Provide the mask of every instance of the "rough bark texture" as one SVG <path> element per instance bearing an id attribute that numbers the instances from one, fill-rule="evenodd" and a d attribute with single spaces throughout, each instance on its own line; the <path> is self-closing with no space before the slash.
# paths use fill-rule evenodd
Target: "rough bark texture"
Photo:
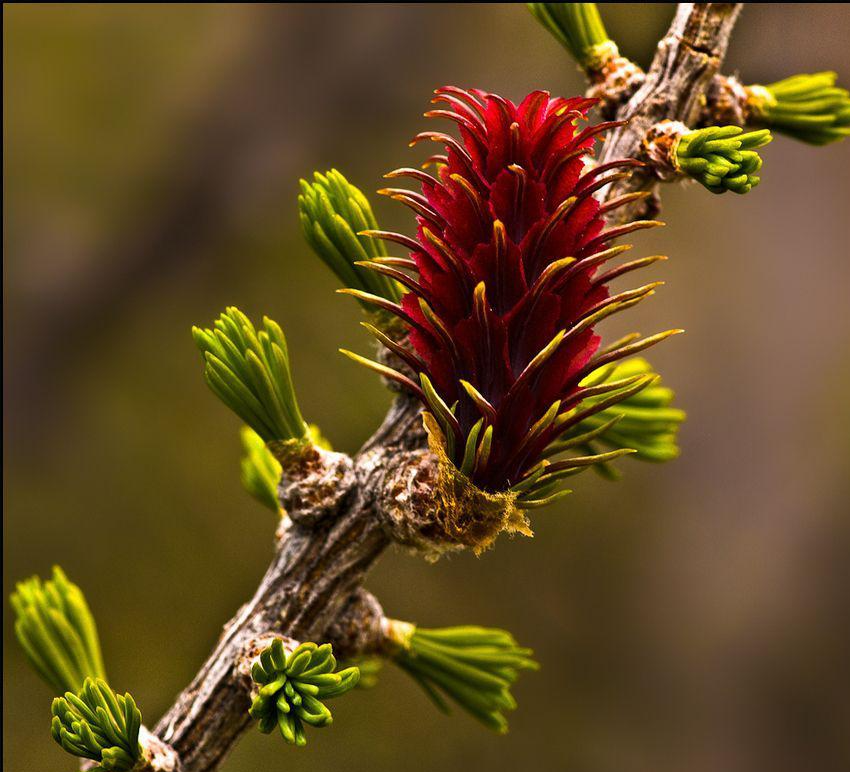
<path id="1" fill-rule="evenodd" d="M 355 486 L 339 504 L 338 511 L 316 523 L 300 524 L 290 517 L 283 522 L 274 558 L 253 598 L 227 623 L 216 647 L 191 684 L 179 696 L 170 710 L 156 726 L 153 732 L 177 752 L 183 772 L 200 772 L 216 769 L 250 722 L 248 691 L 237 669 L 241 657 L 250 649 L 252 641 L 270 633 L 284 634 L 298 640 L 326 641 L 328 631 L 359 586 L 369 568 L 390 543 L 375 509 L 384 478 L 406 463 L 410 452 L 425 442 L 418 420 L 419 406 L 401 395 L 395 402 L 381 428 L 354 459 Z M 315 504 L 306 493 L 303 498 L 311 510 Z"/>
<path id="2" fill-rule="evenodd" d="M 301 640 L 334 641 L 348 657 L 373 645 L 381 614 L 379 604 L 360 590 L 365 575 L 394 537 L 385 524 L 393 520 L 384 509 L 393 502 L 401 502 L 398 480 L 416 478 L 414 466 L 427 462 L 418 405 L 400 395 L 380 428 L 351 462 L 336 453 L 329 466 L 284 479 L 279 492 L 291 515 L 281 528 L 275 556 L 255 595 L 226 626 L 215 648 L 194 679 L 152 731 L 175 750 L 182 772 L 208 772 L 218 768 L 241 734 L 249 727 L 249 694 L 237 665 L 256 639 L 275 633 Z M 661 44 L 642 85 L 614 116 L 630 123 L 613 131 L 604 146 L 600 161 L 639 156 L 647 129 L 664 118 L 690 122 L 697 116 L 705 90 L 720 67 L 741 4 L 680 4 L 673 24 Z M 658 180 L 649 170 L 608 190 L 608 197 L 638 190 L 655 190 Z M 338 495 L 328 498 L 328 475 L 339 474 Z M 636 204 L 645 207 L 657 207 L 657 200 Z"/>
<path id="3" fill-rule="evenodd" d="M 680 3 L 670 29 L 659 44 L 654 59 L 642 85 L 616 115 L 616 119 L 628 121 L 626 125 L 615 129 L 609 134 L 600 157 L 601 163 L 619 158 L 633 157 L 642 158 L 644 137 L 653 125 L 664 119 L 676 120 L 695 127 L 706 91 L 721 65 L 726 52 L 733 27 L 743 4 L 710 3 L 702 4 Z M 645 173 L 638 172 L 629 180 L 612 187 L 611 195 L 640 190 L 650 191 L 652 195 L 646 199 L 617 210 L 616 219 L 624 221 L 641 217 L 654 217 L 660 209 L 658 190 L 660 181 L 650 166 Z"/>

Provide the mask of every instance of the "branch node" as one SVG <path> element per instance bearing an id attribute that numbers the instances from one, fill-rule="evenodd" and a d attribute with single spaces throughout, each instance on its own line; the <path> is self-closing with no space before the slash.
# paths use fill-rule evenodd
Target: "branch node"
<path id="1" fill-rule="evenodd" d="M 327 630 L 325 636 L 333 645 L 334 651 L 340 660 L 347 661 L 363 656 L 375 654 L 381 649 L 383 637 L 382 621 L 385 617 L 381 605 L 375 597 L 363 588 L 359 588 L 352 596 L 338 617 Z"/>
<path id="2" fill-rule="evenodd" d="M 273 442 L 268 445 L 282 465 L 282 474 L 277 491 L 280 504 L 292 520 L 302 526 L 311 527 L 339 512 L 345 501 L 357 484 L 353 461 L 349 456 L 310 445 L 301 447 L 297 453 L 282 452 Z"/>
<path id="3" fill-rule="evenodd" d="M 139 734 L 139 741 L 144 749 L 147 765 L 145 769 L 154 772 L 180 772 L 181 768 L 179 757 L 174 749 L 142 725 Z"/>
<path id="4" fill-rule="evenodd" d="M 706 103 L 699 122 L 700 126 L 729 124 L 743 126 L 750 120 L 750 109 L 748 103 L 749 96 L 746 87 L 734 76 L 726 76 L 719 74 L 712 79 L 706 92 Z"/>
<path id="5" fill-rule="evenodd" d="M 689 132 L 688 127 L 682 122 L 665 119 L 651 126 L 644 138 L 642 144 L 642 153 L 651 165 L 654 172 L 661 181 L 670 181 L 682 175 L 676 164 L 676 148 L 682 136 Z"/>
<path id="6" fill-rule="evenodd" d="M 592 83 L 586 93 L 587 97 L 599 100 L 600 115 L 606 120 L 614 120 L 644 82 L 646 75 L 638 65 L 629 59 L 620 55 L 613 41 L 608 41 L 613 48 L 613 55 L 601 61 L 600 65 L 592 71 L 591 79 Z"/>

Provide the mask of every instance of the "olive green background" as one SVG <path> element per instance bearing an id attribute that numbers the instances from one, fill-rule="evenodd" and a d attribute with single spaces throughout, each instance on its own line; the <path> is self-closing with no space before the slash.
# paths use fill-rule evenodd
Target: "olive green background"
<path id="1" fill-rule="evenodd" d="M 61 563 L 86 592 L 96 614 L 114 688 L 132 691 L 151 726 L 192 676 L 232 612 L 251 594 L 271 555 L 274 519 L 239 488 L 237 421 L 208 393 L 188 330 L 230 304 L 278 319 L 289 337 L 301 406 L 340 450 L 354 451 L 381 419 L 390 399 L 376 379 L 335 353 L 339 346 L 369 351 L 355 302 L 333 294 L 335 282 L 299 238 L 295 204 L 298 177 L 335 165 L 368 192 L 380 187 L 382 172 L 420 160 L 424 151 L 407 149 L 434 87 L 448 83 L 482 87 L 517 100 L 535 87 L 572 95 L 583 87 L 573 63 L 521 5 L 112 5 L 4 6 L 5 288 L 5 593 L 17 579 Z M 714 196 L 693 185 L 666 189 L 663 216 L 669 227 L 635 239 L 639 253 L 666 252 L 671 260 L 643 274 L 668 283 L 651 301 L 607 324 L 607 335 L 683 326 L 688 332 L 653 351 L 652 358 L 690 416 L 682 432 L 682 459 L 663 467 L 624 461 L 625 479 L 613 485 L 588 474 L 575 479 L 575 495 L 534 516 L 535 539 L 505 539 L 479 559 L 463 554 L 432 565 L 399 551 L 384 557 L 367 582 L 390 614 L 434 626 L 465 623 L 505 626 L 537 651 L 543 670 L 521 678 L 509 735 L 495 737 L 462 714 L 444 718 L 401 673 L 387 668 L 378 688 L 336 701 L 334 727 L 312 733 L 305 751 L 251 731 L 225 765 L 224 770 L 568 770 L 576 772 L 830 772 L 850 768 L 850 483 L 850 255 L 850 143 L 816 150 L 779 137 L 764 153 L 763 185 L 746 197 Z M 849 6 L 759 4 L 744 9 L 726 66 L 755 83 L 830 67 L 850 83 Z M 48 735 L 50 693 L 23 663 L 4 607 L 4 768 L 12 772 L 76 769 Z M 605 21 L 625 52 L 645 65 L 673 13 L 671 4 L 605 6 Z M 379 222 L 409 230 L 407 210 L 378 200 Z"/>

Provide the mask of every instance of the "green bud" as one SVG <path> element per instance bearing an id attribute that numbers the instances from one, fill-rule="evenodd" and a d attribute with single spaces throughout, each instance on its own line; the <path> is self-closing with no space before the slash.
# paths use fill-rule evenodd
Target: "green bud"
<path id="1" fill-rule="evenodd" d="M 116 695 L 104 680 L 87 678 L 78 692 L 69 691 L 53 700 L 51 733 L 55 741 L 71 755 L 99 762 L 99 769 L 109 772 L 126 772 L 134 768 L 142 760 L 143 750 L 139 743 L 139 734 L 141 727 L 141 714 L 130 694 Z"/>
<path id="2" fill-rule="evenodd" d="M 192 328 L 195 341 L 205 360 L 204 377 L 211 389 L 219 398 L 266 442 L 308 441 L 308 428 L 300 412 L 291 375 L 287 344 L 282 331 L 278 325 L 267 317 L 263 318 L 264 328 L 258 333 L 248 318 L 235 307 L 228 307 L 210 329 Z"/>
<path id="3" fill-rule="evenodd" d="M 395 302 L 401 298 L 401 288 L 395 280 L 358 263 L 388 256 L 382 240 L 361 234 L 367 231 L 377 231 L 378 227 L 370 203 L 361 190 L 349 183 L 339 171 L 333 169 L 324 174 L 315 171 L 312 184 L 302 179 L 298 203 L 302 230 L 307 241 L 314 251 L 338 277 L 346 288 L 358 290 Z M 360 301 L 364 308 L 371 313 L 373 308 L 367 303 Z"/>
<path id="4" fill-rule="evenodd" d="M 356 686 L 360 677 L 360 670 L 355 666 L 337 670 L 330 643 L 319 646 L 310 642 L 301 644 L 289 652 L 281 638 L 277 638 L 262 651 L 252 667 L 251 676 L 255 684 L 255 691 L 249 713 L 257 722 L 261 732 L 270 734 L 276 727 L 286 743 L 298 746 L 306 745 L 305 725 L 320 728 L 332 724 L 332 714 L 323 701 L 343 694 Z"/>
<path id="5" fill-rule="evenodd" d="M 521 670 L 536 670 L 539 666 L 532 658 L 532 650 L 519 646 L 511 634 L 503 630 L 471 626 L 425 629 L 395 620 L 388 620 L 387 631 L 389 656 L 417 682 L 440 710 L 449 714 L 448 698 L 481 723 L 502 734 L 509 728 L 503 712 L 516 708 L 516 703 L 510 690 Z"/>
<path id="6" fill-rule="evenodd" d="M 617 47 L 608 36 L 595 3 L 527 3 L 528 8 L 542 26 L 548 30 L 570 53 L 579 65 L 586 69 L 598 70 L 605 61 L 618 55 Z"/>
<path id="7" fill-rule="evenodd" d="M 105 678 L 104 666 L 95 622 L 84 596 L 79 587 L 70 582 L 58 566 L 54 566 L 52 579 L 44 581 L 35 576 L 17 584 L 16 589 L 11 596 L 11 603 L 16 614 L 15 633 L 30 664 L 56 694 L 80 690 L 86 678 Z"/>
<path id="8" fill-rule="evenodd" d="M 746 193 L 761 182 L 757 173 L 761 169 L 762 161 L 756 150 L 772 141 L 771 133 L 765 129 L 745 133 L 739 126 L 712 126 L 683 134 L 673 147 L 674 165 L 680 171 L 692 177 L 713 193 L 722 193 L 729 190 L 739 194 Z"/>
<path id="9" fill-rule="evenodd" d="M 813 74 L 799 74 L 765 86 L 759 85 L 746 86 L 747 102 L 751 115 L 750 121 L 754 124 L 767 126 L 801 141 L 814 145 L 823 145 L 839 141 L 850 135 L 850 93 L 845 89 L 836 86 L 836 73 L 827 71 Z"/>

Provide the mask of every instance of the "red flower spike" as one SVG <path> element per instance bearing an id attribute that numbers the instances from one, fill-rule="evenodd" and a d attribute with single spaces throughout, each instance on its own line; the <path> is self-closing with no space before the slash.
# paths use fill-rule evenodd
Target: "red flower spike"
<path id="1" fill-rule="evenodd" d="M 416 240 L 385 232 L 373 234 L 410 248 L 412 262 L 397 258 L 392 269 L 377 264 L 373 268 L 398 278 L 399 269 L 414 271 L 397 314 L 407 328 L 414 354 L 402 358 L 417 371 L 421 387 L 414 390 L 442 428 L 447 457 L 477 486 L 487 492 L 515 491 L 517 506 L 531 508 L 550 499 L 560 478 L 595 462 L 593 457 L 546 460 L 546 449 L 587 413 L 579 403 L 589 393 L 578 384 L 593 369 L 640 349 L 667 334 L 602 351 L 593 324 L 653 293 L 656 282 L 612 296 L 606 281 L 661 258 L 644 258 L 601 273 L 603 265 L 628 247 L 609 247 L 616 237 L 661 223 L 638 221 L 604 231 L 604 212 L 644 195 L 631 193 L 603 207 L 594 194 L 640 162 L 628 159 L 588 168 L 595 142 L 614 123 L 581 127 L 594 100 L 553 98 L 543 91 L 532 92 L 518 106 L 495 94 L 444 86 L 432 100 L 441 106 L 425 115 L 457 123 L 460 140 L 441 132 L 421 132 L 410 145 L 426 140 L 442 143 L 447 154 L 433 157 L 433 175 L 404 167 L 386 177 L 410 177 L 421 184 L 421 193 L 391 188 L 381 192 L 413 208 L 417 223 Z M 607 406 L 649 384 L 645 381 L 622 383 L 605 402 Z"/>

